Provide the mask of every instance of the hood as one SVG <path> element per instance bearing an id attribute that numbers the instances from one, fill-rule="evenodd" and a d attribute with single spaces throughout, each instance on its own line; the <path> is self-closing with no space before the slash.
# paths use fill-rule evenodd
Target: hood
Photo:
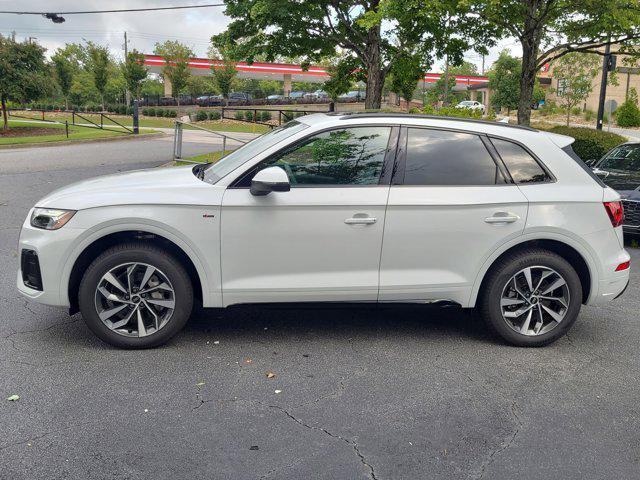
<path id="1" fill-rule="evenodd" d="M 640 172 L 610 169 L 606 169 L 594 168 L 594 172 L 605 184 L 619 193 L 623 199 L 636 200 L 640 200 Z"/>
<path id="2" fill-rule="evenodd" d="M 224 189 L 202 181 L 194 175 L 192 166 L 184 167 L 155 168 L 121 173 L 98 177 L 72 184 L 54 191 L 36 203 L 36 207 L 44 207 L 77 210 L 99 207 L 118 205 L 162 204 L 169 205 L 220 205 Z"/>

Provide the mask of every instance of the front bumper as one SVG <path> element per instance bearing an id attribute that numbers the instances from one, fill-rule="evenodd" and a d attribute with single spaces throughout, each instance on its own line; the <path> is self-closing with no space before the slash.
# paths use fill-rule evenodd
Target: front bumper
<path id="1" fill-rule="evenodd" d="M 18 270 L 16 280 L 16 285 L 19 292 L 28 299 L 40 303 L 56 306 L 69 307 L 67 284 L 62 274 L 66 262 L 69 257 L 70 249 L 78 235 L 83 231 L 66 225 L 62 229 L 52 231 L 34 228 L 29 224 L 30 212 L 21 230 L 18 248 L 18 255 L 21 256 L 23 250 L 32 251 L 37 257 L 41 280 L 41 284 L 36 286 L 42 289 L 34 288 L 34 284 L 25 284 L 21 265 Z"/>

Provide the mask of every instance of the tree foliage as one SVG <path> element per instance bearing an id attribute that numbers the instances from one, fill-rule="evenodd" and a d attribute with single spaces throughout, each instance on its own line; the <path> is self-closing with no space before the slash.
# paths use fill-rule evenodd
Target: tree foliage
<path id="1" fill-rule="evenodd" d="M 139 98 L 141 91 L 142 83 L 147 77 L 148 73 L 146 68 L 144 65 L 144 55 L 135 49 L 129 52 L 124 62 L 121 66 L 123 75 L 127 85 L 127 87 L 135 99 Z"/>
<path id="2" fill-rule="evenodd" d="M 407 103 L 407 111 L 411 106 L 411 101 L 416 89 L 418 80 L 422 77 L 423 73 L 420 60 L 416 55 L 410 55 L 406 53 L 402 53 L 399 57 L 395 59 L 392 65 L 390 73 L 391 73 L 390 90 L 404 98 Z"/>
<path id="3" fill-rule="evenodd" d="M 518 58 L 511 56 L 508 50 L 503 50 L 500 54 L 498 59 L 494 63 L 488 73 L 489 81 L 489 89 L 492 91 L 490 99 L 491 104 L 495 109 L 505 108 L 508 110 L 517 109 L 520 95 L 520 90 L 521 62 Z"/>
<path id="4" fill-rule="evenodd" d="M 236 63 L 232 59 L 231 45 L 227 44 L 219 47 L 210 49 L 210 56 L 220 61 L 220 64 L 211 67 L 214 83 L 220 92 L 227 101 L 231 92 L 234 80 L 237 75 Z"/>
<path id="5" fill-rule="evenodd" d="M 69 96 L 73 83 L 73 79 L 75 71 L 73 65 L 59 48 L 51 58 L 53 66 L 56 80 L 65 100 L 65 109 L 68 109 L 68 104 Z"/>
<path id="6" fill-rule="evenodd" d="M 102 107 L 104 110 L 104 98 L 108 80 L 109 80 L 109 68 L 110 60 L 108 51 L 106 47 L 89 42 L 88 43 L 88 50 L 90 62 L 90 69 L 93 76 L 93 81 L 96 88 L 100 94 Z"/>
<path id="7" fill-rule="evenodd" d="M 558 87 L 555 92 L 559 102 L 567 111 L 567 127 L 570 123 L 571 110 L 585 100 L 593 88 L 593 80 L 597 75 L 600 63 L 595 55 L 575 52 L 573 52 L 557 59 L 553 65 L 553 74 L 558 82 Z"/>
<path id="8" fill-rule="evenodd" d="M 491 30 L 480 17 L 468 17 L 468 2 L 455 0 L 319 0 L 305 2 L 284 2 L 280 0 L 228 0 L 225 14 L 232 19 L 227 31 L 212 38 L 214 44 L 218 46 L 231 42 L 234 47 L 234 57 L 252 62 L 259 56 L 273 62 L 277 56 L 299 57 L 304 65 L 341 55 L 352 58 L 358 70 L 366 79 L 365 108 L 380 108 L 384 81 L 395 59 L 401 58 L 400 53 L 419 56 L 422 70 L 429 68 L 435 51 L 448 54 L 459 63 L 464 52 L 470 48 L 478 48 L 485 51 L 491 36 Z M 480 37 L 484 40 L 479 42 L 472 40 Z"/>
<path id="9" fill-rule="evenodd" d="M 190 48 L 178 41 L 172 40 L 168 40 L 164 42 L 155 44 L 154 53 L 164 57 L 165 61 L 163 68 L 163 75 L 170 80 L 172 88 L 172 96 L 177 97 L 182 90 L 186 87 L 188 79 L 191 75 L 188 65 L 188 60 L 195 55 Z"/>
<path id="10" fill-rule="evenodd" d="M 621 127 L 636 127 L 640 126 L 640 110 L 638 106 L 638 95 L 635 88 L 631 88 L 628 97 L 622 105 L 616 110 L 616 122 Z"/>
<path id="11" fill-rule="evenodd" d="M 325 68 L 329 75 L 329 80 L 325 81 L 323 85 L 323 90 L 327 92 L 332 101 L 336 102 L 339 96 L 344 94 L 350 91 L 358 75 L 357 62 L 352 56 L 342 57 L 343 58 L 334 59 L 333 63 Z"/>
<path id="12" fill-rule="evenodd" d="M 45 62 L 44 49 L 35 43 L 27 42 L 18 42 L 13 39 L 0 35 L 0 99 L 3 115 L 3 129 L 8 130 L 7 110 L 7 101 L 17 101 L 21 102 L 35 100 L 46 92 L 48 83 L 47 78 L 50 72 Z"/>
<path id="13" fill-rule="evenodd" d="M 640 2 L 625 0 L 471 0 L 471 10 L 499 28 L 499 35 L 517 38 L 522 47 L 522 70 L 520 80 L 520 94 L 518 104 L 518 124 L 529 124 L 530 120 L 531 106 L 537 73 L 545 64 L 573 52 L 588 52 L 602 55 L 604 46 L 609 43 L 618 43 L 640 38 Z"/>

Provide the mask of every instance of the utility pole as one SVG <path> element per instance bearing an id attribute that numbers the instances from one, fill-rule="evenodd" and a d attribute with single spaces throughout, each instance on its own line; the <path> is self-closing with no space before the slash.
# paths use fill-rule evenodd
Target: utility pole
<path id="1" fill-rule="evenodd" d="M 600 92 L 597 116 L 597 121 L 596 130 L 602 130 L 603 124 L 603 119 L 605 102 L 607 82 L 608 72 L 610 67 L 611 57 L 610 48 L 610 44 L 607 44 L 605 48 L 605 53 L 603 58 L 602 75 L 600 88 Z"/>
<path id="2" fill-rule="evenodd" d="M 126 64 L 128 53 L 128 46 L 127 33 L 125 30 L 124 35 L 124 52 L 125 62 Z M 131 95 L 126 85 L 125 88 L 125 100 L 127 108 L 130 104 L 131 100 Z"/>
<path id="3" fill-rule="evenodd" d="M 486 55 L 482 54 L 482 64 L 481 75 L 483 75 L 484 77 L 485 71 L 485 56 Z"/>

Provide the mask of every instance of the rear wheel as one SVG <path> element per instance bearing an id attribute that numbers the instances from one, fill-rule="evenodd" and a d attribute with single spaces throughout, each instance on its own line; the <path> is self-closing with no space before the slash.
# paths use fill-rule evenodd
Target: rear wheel
<path id="1" fill-rule="evenodd" d="M 480 304 L 480 311 L 487 324 L 506 341 L 516 346 L 542 346 L 553 342 L 565 334 L 575 321 L 580 310 L 582 298 L 582 290 L 580 280 L 575 270 L 565 259 L 550 251 L 538 249 L 530 249 L 507 256 L 492 267 L 483 292 Z"/>
<path id="2" fill-rule="evenodd" d="M 128 348 L 144 348 L 162 345 L 184 327 L 191 313 L 193 302 L 193 293 L 190 278 L 180 263 L 165 251 L 154 246 L 133 242 L 112 247 L 94 260 L 85 273 L 81 282 L 79 292 L 79 306 L 84 319 L 90 329 L 102 340 L 114 346 Z"/>

